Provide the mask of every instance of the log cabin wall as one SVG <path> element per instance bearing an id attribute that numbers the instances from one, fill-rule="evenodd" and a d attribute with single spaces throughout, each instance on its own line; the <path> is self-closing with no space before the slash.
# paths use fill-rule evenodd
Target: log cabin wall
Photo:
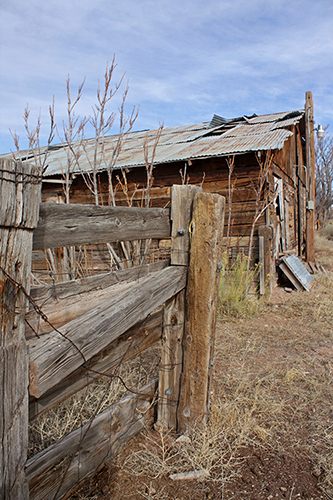
<path id="1" fill-rule="evenodd" d="M 158 207 L 170 207 L 171 186 L 182 182 L 181 173 L 185 174 L 190 184 L 202 185 L 204 192 L 216 193 L 226 197 L 226 214 L 228 214 L 228 167 L 226 157 L 217 157 L 184 162 L 176 162 L 156 165 L 153 172 L 154 178 L 151 194 L 151 206 Z M 231 257 L 235 258 L 239 252 L 247 254 L 251 227 L 255 212 L 255 205 L 256 197 L 253 187 L 257 181 L 259 173 L 259 165 L 255 152 L 235 156 L 235 167 L 230 181 L 234 187 L 232 197 L 231 236 Z M 297 181 L 295 165 L 297 164 L 295 135 L 286 141 L 282 150 L 273 152 L 274 156 L 272 167 L 267 177 L 266 190 L 271 201 L 274 197 L 274 178 L 282 179 L 283 187 L 284 218 L 281 222 L 284 241 L 282 245 L 276 244 L 275 257 L 281 251 L 297 248 L 298 233 L 297 228 Z M 127 196 L 131 199 L 134 206 L 142 206 L 145 195 L 146 171 L 142 166 L 126 170 L 126 178 L 128 191 Z M 73 204 L 94 204 L 94 198 L 86 186 L 82 176 L 77 176 L 73 181 L 70 198 Z M 44 182 L 43 186 L 42 199 L 46 202 L 62 201 L 63 197 L 63 192 L 61 184 Z M 255 227 L 266 224 L 272 224 L 276 235 L 278 225 L 275 205 L 273 204 L 259 217 Z M 99 179 L 100 191 L 100 204 L 106 205 L 108 201 L 108 185 L 106 172 L 102 172 Z M 116 200 L 118 205 L 128 205 L 128 200 L 119 183 L 116 193 Z M 258 237 L 256 228 L 252 256 L 254 263 L 258 258 Z M 122 179 L 122 174 L 120 170 L 115 170 L 114 175 L 115 185 L 117 185 L 117 178 Z M 96 260 L 103 259 L 104 250 L 100 248 Z M 226 215 L 224 235 L 227 231 L 228 218 Z"/>
<path id="2" fill-rule="evenodd" d="M 153 173 L 154 179 L 151 194 L 151 207 L 169 207 L 171 199 L 171 185 L 183 183 L 180 172 L 188 179 L 189 184 L 202 185 L 204 192 L 220 194 L 228 199 L 228 165 L 225 157 L 218 157 L 197 160 L 190 162 L 175 162 L 155 166 Z M 250 232 L 255 210 L 255 194 L 253 188 L 259 174 L 259 165 L 254 153 L 235 155 L 235 166 L 231 179 L 234 189 L 232 198 L 231 239 L 231 256 L 234 257 L 240 252 L 247 254 Z M 133 206 L 142 206 L 145 195 L 146 175 L 146 169 L 142 167 L 127 169 L 126 176 L 128 196 L 132 201 Z M 73 182 L 70 195 L 71 203 L 78 204 L 94 204 L 94 199 L 81 176 L 77 176 Z M 44 182 L 43 186 L 42 200 L 46 202 L 56 202 L 63 201 L 63 192 L 61 184 Z M 99 201 L 101 205 L 108 205 L 108 182 L 106 173 L 102 172 L 99 179 L 100 191 Z M 129 201 L 118 183 L 116 194 L 117 205 L 127 206 Z M 256 231 L 254 242 L 253 259 L 258 260 L 258 239 Z M 114 174 L 115 185 L 117 185 L 117 177 L 123 179 L 121 171 L 115 169 Z M 265 213 L 257 220 L 257 226 L 265 223 Z M 226 216 L 224 234 L 226 234 L 228 220 Z M 102 260 L 103 249 L 99 248 L 99 256 Z M 227 215 L 229 209 L 227 201 L 226 208 Z"/>

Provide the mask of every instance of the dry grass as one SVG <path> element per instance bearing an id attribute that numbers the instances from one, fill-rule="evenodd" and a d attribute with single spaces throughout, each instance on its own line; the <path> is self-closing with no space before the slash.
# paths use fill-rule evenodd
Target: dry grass
<path id="1" fill-rule="evenodd" d="M 212 418 L 220 420 L 220 428 L 229 434 L 233 448 L 246 440 L 249 444 L 293 455 L 307 457 L 312 461 L 315 474 L 319 476 L 321 484 L 328 494 L 333 495 L 333 347 L 333 273 L 328 271 L 315 277 L 311 292 L 287 294 L 281 290 L 274 303 L 266 303 L 259 317 L 238 322 L 225 321 L 219 325 L 216 341 L 215 377 Z M 317 243 L 327 260 L 326 265 L 333 263 L 333 244 L 319 236 Z"/>
<path id="2" fill-rule="evenodd" d="M 333 241 L 333 221 L 331 220 L 321 229 L 320 234 L 320 235 L 328 240 Z"/>
<path id="3" fill-rule="evenodd" d="M 99 379 L 52 409 L 42 414 L 31 422 L 29 426 L 29 457 L 43 450 L 74 430 L 81 427 L 95 415 L 100 413 L 108 407 L 117 402 L 125 396 L 127 392 L 120 378 L 99 377 Z M 158 367 L 160 359 L 160 348 L 157 344 L 132 360 L 124 363 L 112 372 L 121 378 L 130 389 L 137 390 L 158 375 Z"/>
<path id="4" fill-rule="evenodd" d="M 128 474 L 137 476 L 144 475 L 154 480 L 163 476 L 167 477 L 172 474 L 197 471 L 202 473 L 201 479 L 208 479 L 222 485 L 235 474 L 235 466 L 239 461 L 231 450 L 226 434 L 217 425 L 213 417 L 205 429 L 191 429 L 179 438 L 173 433 L 165 433 L 161 431 L 148 431 L 139 449 L 131 452 L 122 463 L 122 467 Z"/>
<path id="5" fill-rule="evenodd" d="M 234 318 L 243 318 L 253 316 L 259 313 L 261 303 L 258 299 L 256 288 L 256 283 L 259 272 L 259 267 L 252 269 L 248 269 L 248 258 L 242 254 L 239 253 L 235 261 L 230 264 L 226 253 L 223 257 L 223 267 L 219 287 L 218 317 L 221 319 Z"/>

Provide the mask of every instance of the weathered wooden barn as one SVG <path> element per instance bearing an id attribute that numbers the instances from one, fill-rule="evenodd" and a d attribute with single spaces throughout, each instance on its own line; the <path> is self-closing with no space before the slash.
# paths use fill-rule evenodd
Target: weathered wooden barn
<path id="1" fill-rule="evenodd" d="M 108 167 L 111 156 L 115 159 L 112 169 L 113 185 L 117 204 L 143 205 L 147 191 L 147 169 L 153 165 L 153 180 L 150 192 L 150 206 L 167 207 L 170 203 L 171 185 L 186 182 L 202 186 L 204 191 L 226 196 L 225 239 L 232 258 L 239 252 L 247 253 L 252 239 L 252 259 L 257 260 L 261 249 L 261 259 L 266 258 L 266 274 L 273 272 L 275 262 L 281 253 L 293 252 L 309 261 L 314 261 L 314 202 L 315 198 L 314 177 L 315 170 L 313 105 L 311 92 L 306 92 L 304 109 L 258 116 L 244 116 L 232 119 L 226 119 L 215 115 L 211 121 L 194 125 L 163 128 L 157 143 L 158 130 L 131 132 L 122 138 L 122 143 L 119 149 L 119 135 L 105 137 L 103 149 L 100 143 L 96 152 L 101 156 L 97 167 L 98 204 L 109 204 L 109 184 Z M 85 141 L 84 150 L 77 151 L 74 163 L 72 158 L 70 186 L 70 202 L 77 204 L 93 204 L 97 202 L 88 186 L 95 149 L 95 139 Z M 48 150 L 47 167 L 44 177 L 42 195 L 45 202 L 64 202 L 64 188 L 68 156 L 68 145 L 59 143 Z M 82 146 L 77 143 L 72 145 L 72 151 Z"/>

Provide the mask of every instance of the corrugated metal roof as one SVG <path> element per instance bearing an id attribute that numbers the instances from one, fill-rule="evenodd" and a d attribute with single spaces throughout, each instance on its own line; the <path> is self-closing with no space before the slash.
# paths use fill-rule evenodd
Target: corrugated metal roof
<path id="1" fill-rule="evenodd" d="M 299 121 L 304 114 L 304 110 L 249 117 L 244 117 L 233 119 L 224 119 L 215 115 L 213 122 L 208 122 L 186 126 L 171 127 L 163 129 L 155 154 L 154 163 L 160 164 L 183 160 L 203 158 L 243 153 L 254 151 L 281 149 L 284 143 L 293 133 L 288 129 Z M 155 140 L 157 130 L 130 132 L 126 137 L 120 153 L 115 164 L 115 168 L 135 167 L 145 166 L 143 142 L 148 140 L 148 149 L 151 154 Z M 65 169 L 67 161 L 66 144 L 52 146 L 47 160 L 48 166 L 45 176 L 61 174 Z M 80 168 L 76 168 L 77 172 L 91 170 L 90 161 L 94 151 L 94 139 L 90 139 L 85 142 L 85 150 L 80 157 Z M 118 136 L 106 136 L 104 150 L 106 159 L 111 158 Z M 101 170 L 106 169 L 106 163 L 99 165 Z M 22 151 L 22 158 L 28 153 Z"/>

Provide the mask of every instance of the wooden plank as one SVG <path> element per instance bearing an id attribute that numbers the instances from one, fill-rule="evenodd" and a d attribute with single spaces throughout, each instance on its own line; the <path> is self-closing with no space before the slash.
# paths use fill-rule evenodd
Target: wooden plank
<path id="1" fill-rule="evenodd" d="M 37 224 L 40 195 L 41 170 L 33 165 L 7 160 L 0 160 L 0 316 L 0 434 L 1 438 L 0 461 L 0 500 L 28 499 L 28 486 L 26 481 L 24 468 L 27 455 L 28 439 L 28 356 L 24 333 L 24 320 L 27 303 L 27 299 L 19 283 L 28 293 L 30 288 L 31 255 L 32 249 L 32 230 Z"/>
<path id="2" fill-rule="evenodd" d="M 186 185 L 174 185 L 172 188 L 172 200 L 171 213 L 172 227 L 171 236 L 172 240 L 171 247 L 171 265 L 180 265 L 187 266 L 190 241 L 190 225 L 192 213 L 192 207 L 194 198 L 197 192 L 202 192 L 202 188 L 196 186 Z"/>
<path id="3" fill-rule="evenodd" d="M 56 500 L 62 498 L 65 494 L 69 494 L 70 490 L 85 478 L 93 474 L 100 465 L 107 459 L 111 459 L 123 443 L 143 429 L 146 421 L 151 415 L 150 408 L 157 386 L 157 378 L 150 383 L 140 389 L 139 394 L 132 394 L 101 413 L 93 420 L 27 461 L 26 468 L 26 474 L 29 482 L 30 500 Z"/>
<path id="4" fill-rule="evenodd" d="M 39 304 L 47 302 L 50 299 L 58 300 L 89 292 L 106 288 L 123 281 L 131 280 L 131 281 L 139 279 L 151 273 L 164 269 L 169 263 L 168 258 L 157 262 L 110 272 L 97 275 L 89 276 L 75 280 L 47 285 L 36 286 L 31 288 L 31 295 L 34 300 L 38 301 Z"/>
<path id="5" fill-rule="evenodd" d="M 168 301 L 164 308 L 163 321 L 163 332 L 162 339 L 161 360 L 159 378 L 159 390 L 158 407 L 157 424 L 162 430 L 177 429 L 177 412 L 179 399 L 180 381 L 182 371 L 183 349 L 183 339 L 185 316 L 185 289 Z"/>
<path id="6" fill-rule="evenodd" d="M 38 215 L 40 200 L 40 189 L 41 183 L 40 172 L 40 168 L 31 164 L 23 164 L 20 162 L 7 159 L 0 159 L 0 219 L 1 227 L 34 229 L 36 226 L 36 217 L 38 221 Z"/>
<path id="7" fill-rule="evenodd" d="M 32 419 L 66 399 L 96 380 L 100 375 L 95 372 L 110 374 L 119 364 L 132 358 L 150 347 L 160 340 L 162 332 L 162 309 L 147 318 L 143 321 L 131 328 L 118 339 L 113 342 L 102 352 L 64 379 L 55 387 L 45 394 L 39 399 L 31 398 L 29 406 L 29 419 Z"/>
<path id="8" fill-rule="evenodd" d="M 36 336 L 44 335 L 51 332 L 56 329 L 61 329 L 65 324 L 78 318 L 92 309 L 98 307 L 100 303 L 109 300 L 130 288 L 134 282 L 123 282 L 101 290 L 95 290 L 89 293 L 73 296 L 56 301 L 52 300 L 41 304 L 41 308 L 43 312 L 47 317 L 49 322 L 44 321 L 39 313 L 33 308 L 27 313 L 25 318 L 26 322 L 26 327 L 25 331 L 27 340 L 35 341 Z"/>
<path id="9" fill-rule="evenodd" d="M 264 236 L 260 235 L 259 236 L 259 263 L 260 267 L 259 274 L 259 291 L 260 295 L 264 295 L 265 285 L 265 270 L 264 249 Z"/>
<path id="10" fill-rule="evenodd" d="M 186 283 L 186 269 L 180 266 L 172 266 L 155 273 L 134 284 L 130 289 L 111 299 L 103 302 L 97 307 L 69 323 L 62 328 L 62 333 L 68 338 L 64 338 L 55 331 L 36 340 L 29 346 L 30 368 L 30 382 L 29 389 L 30 395 L 39 398 L 84 363 L 88 361 L 135 324 L 140 321 L 171 297 L 183 289 Z"/>
<path id="11" fill-rule="evenodd" d="M 189 426 L 204 424 L 208 416 L 210 379 L 213 360 L 215 330 L 219 279 L 220 275 L 219 267 L 222 251 L 222 242 L 225 205 L 225 198 L 218 195 L 200 193 L 196 195 L 193 207 L 194 230 L 192 239 L 191 252 L 186 299 L 186 320 L 184 342 L 184 356 L 180 399 L 178 413 L 178 422 L 179 430 L 183 431 Z"/>
<path id="12" fill-rule="evenodd" d="M 160 270 L 167 266 L 168 261 L 164 260 L 156 263 L 106 274 L 86 278 L 47 286 L 37 287 L 31 290 L 31 294 L 36 303 L 47 317 L 51 325 L 43 320 L 36 310 L 32 308 L 26 316 L 26 339 L 35 338 L 36 333 L 40 335 L 50 332 L 55 328 L 59 329 L 65 324 L 77 318 L 91 309 L 98 306 L 104 300 L 109 299 L 132 286 L 133 281 L 148 275 L 154 271 Z M 108 283 L 116 283 L 111 286 L 106 287 Z M 121 278 L 127 279 L 132 281 L 121 281 Z"/>
<path id="13" fill-rule="evenodd" d="M 40 203 L 40 218 L 37 227 L 34 232 L 33 243 L 34 250 L 78 245 L 95 244 L 119 241 L 129 241 L 141 239 L 170 237 L 170 209 L 131 207 L 111 207 L 105 206 Z"/>

